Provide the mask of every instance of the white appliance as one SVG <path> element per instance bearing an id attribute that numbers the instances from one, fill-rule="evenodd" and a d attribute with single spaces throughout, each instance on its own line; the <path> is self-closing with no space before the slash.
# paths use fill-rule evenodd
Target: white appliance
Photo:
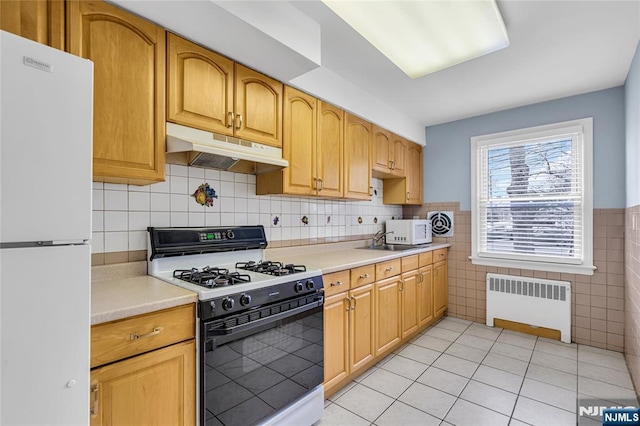
<path id="1" fill-rule="evenodd" d="M 432 228 L 431 221 L 426 219 L 407 219 L 403 220 L 386 220 L 386 242 L 390 244 L 402 244 L 413 245 L 431 243 L 432 241 Z"/>
<path id="2" fill-rule="evenodd" d="M 89 61 L 0 30 L 0 425 L 87 425 L 89 421 L 89 385 L 90 281 L 91 193 L 93 64 Z"/>

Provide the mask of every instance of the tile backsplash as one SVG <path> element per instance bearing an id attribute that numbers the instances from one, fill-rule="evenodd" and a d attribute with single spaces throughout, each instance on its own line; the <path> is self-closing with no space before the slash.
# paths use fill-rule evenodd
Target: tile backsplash
<path id="1" fill-rule="evenodd" d="M 256 195 L 256 176 L 251 175 L 176 165 L 166 165 L 166 182 L 143 186 L 113 184 L 94 182 L 93 187 L 93 218 L 92 249 L 95 264 L 105 263 L 95 259 L 97 254 L 121 254 L 110 257 L 121 261 L 145 259 L 141 252 L 146 250 L 147 238 L 146 226 L 203 226 L 264 225 L 270 246 L 297 245 L 311 242 L 334 241 L 368 237 L 382 228 L 387 219 L 402 217 L 402 206 L 388 206 L 382 204 L 382 180 L 372 179 L 372 201 L 336 200 L 283 196 Z M 201 206 L 192 195 L 199 186 L 206 182 L 216 191 L 217 198 L 212 207 Z M 138 253 L 133 259 L 130 253 Z"/>

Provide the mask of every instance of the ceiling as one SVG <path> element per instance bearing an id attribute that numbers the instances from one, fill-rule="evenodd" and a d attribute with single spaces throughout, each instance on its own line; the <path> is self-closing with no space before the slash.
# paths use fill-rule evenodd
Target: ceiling
<path id="1" fill-rule="evenodd" d="M 414 80 L 407 76 L 319 0 L 245 0 L 134 0 L 110 0 L 173 31 L 258 70 L 307 91 L 416 141 L 424 143 L 424 127 L 524 105 L 617 86 L 623 85 L 640 36 L 640 0 L 619 1 L 497 0 L 510 40 L 510 47 Z"/>

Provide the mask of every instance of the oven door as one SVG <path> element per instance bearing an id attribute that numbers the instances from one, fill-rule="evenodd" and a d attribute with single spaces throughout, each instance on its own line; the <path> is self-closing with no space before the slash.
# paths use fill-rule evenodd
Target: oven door
<path id="1" fill-rule="evenodd" d="M 295 401 L 323 382 L 323 299 L 322 292 L 311 296 L 305 296 L 212 321 L 202 322 L 201 339 L 201 421 L 207 425 L 246 426 L 255 424 Z"/>

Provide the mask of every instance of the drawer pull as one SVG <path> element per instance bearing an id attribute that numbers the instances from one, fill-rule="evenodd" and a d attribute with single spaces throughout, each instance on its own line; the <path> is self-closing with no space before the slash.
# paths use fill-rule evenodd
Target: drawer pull
<path id="1" fill-rule="evenodd" d="M 89 413 L 93 416 L 94 416 L 98 414 L 99 402 L 99 385 L 100 384 L 96 383 L 92 385 L 91 386 L 90 390 L 93 397 L 93 403 Z"/>
<path id="2" fill-rule="evenodd" d="M 394 270 L 394 268 L 395 267 L 391 266 L 387 268 L 386 267 L 385 272 L 390 272 Z"/>
<path id="3" fill-rule="evenodd" d="M 366 273 L 362 275 L 359 275 L 360 280 L 361 279 L 365 279 L 370 277 L 371 276 L 367 273 Z"/>
<path id="4" fill-rule="evenodd" d="M 157 327 L 152 330 L 154 331 L 144 334 L 140 335 L 135 333 L 130 335 L 130 340 L 137 340 L 154 336 L 159 334 L 163 329 L 163 327 Z"/>
<path id="5" fill-rule="evenodd" d="M 340 281 L 335 282 L 337 283 L 330 283 L 330 286 L 341 286 L 342 284 L 342 282 Z"/>

